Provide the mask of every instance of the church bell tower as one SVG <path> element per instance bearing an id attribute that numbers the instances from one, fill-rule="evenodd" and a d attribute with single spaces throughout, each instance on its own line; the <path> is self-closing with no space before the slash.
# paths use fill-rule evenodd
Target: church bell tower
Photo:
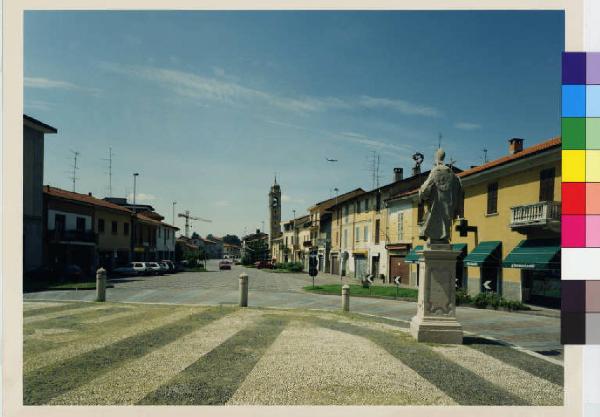
<path id="1" fill-rule="evenodd" d="M 273 246 L 273 240 L 281 236 L 281 190 L 279 184 L 278 185 L 275 177 L 274 183 L 271 187 L 269 194 L 269 223 L 270 227 L 269 240 L 269 247 L 272 248 Z"/>

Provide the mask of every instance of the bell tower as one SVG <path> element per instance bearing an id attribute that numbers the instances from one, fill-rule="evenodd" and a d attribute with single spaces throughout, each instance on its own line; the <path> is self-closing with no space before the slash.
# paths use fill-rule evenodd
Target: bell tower
<path id="1" fill-rule="evenodd" d="M 274 183 L 271 187 L 269 194 L 269 223 L 270 227 L 269 240 L 269 247 L 272 248 L 273 246 L 273 240 L 281 236 L 281 190 L 279 185 L 276 180 L 276 175 L 275 177 Z"/>

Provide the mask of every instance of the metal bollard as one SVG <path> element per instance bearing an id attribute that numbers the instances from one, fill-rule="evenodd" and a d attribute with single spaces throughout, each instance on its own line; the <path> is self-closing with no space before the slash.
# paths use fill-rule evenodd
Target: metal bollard
<path id="1" fill-rule="evenodd" d="M 350 286 L 346 284 L 342 288 L 342 307 L 343 311 L 349 311 L 350 297 Z"/>
<path id="2" fill-rule="evenodd" d="M 247 307 L 248 305 L 248 275 L 244 273 L 240 275 L 239 280 L 240 301 L 239 304 L 240 307 Z"/>
<path id="3" fill-rule="evenodd" d="M 106 299 L 106 285 L 107 273 L 105 269 L 101 267 L 97 270 L 96 277 L 96 302 L 104 302 Z"/>

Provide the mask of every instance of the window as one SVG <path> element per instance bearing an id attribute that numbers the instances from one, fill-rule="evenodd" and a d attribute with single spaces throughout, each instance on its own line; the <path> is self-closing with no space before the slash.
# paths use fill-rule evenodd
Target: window
<path id="1" fill-rule="evenodd" d="M 375 244 L 379 244 L 380 242 L 380 220 L 378 219 L 376 219 L 375 224 Z"/>
<path id="2" fill-rule="evenodd" d="M 118 222 L 116 221 L 112 221 L 112 234 L 117 234 L 118 232 Z"/>
<path id="3" fill-rule="evenodd" d="M 403 211 L 398 213 L 397 226 L 397 239 L 398 241 L 402 241 L 404 233 L 404 215 Z"/>
<path id="4" fill-rule="evenodd" d="M 540 183 L 539 200 L 540 202 L 547 201 L 554 201 L 554 194 L 555 172 L 555 168 L 548 168 L 550 169 L 545 169 L 540 172 Z"/>
<path id="5" fill-rule="evenodd" d="M 356 214 L 361 213 L 361 202 L 359 199 L 356 203 Z"/>
<path id="6" fill-rule="evenodd" d="M 369 240 L 369 230 L 368 226 L 364 226 L 364 235 L 363 237 L 365 242 L 368 242 Z"/>
<path id="7" fill-rule="evenodd" d="M 421 224 L 424 220 L 424 201 L 423 203 L 422 201 L 418 203 L 418 208 L 417 206 L 418 212 L 417 210 L 418 219 L 417 219 L 419 224 Z"/>
<path id="8" fill-rule="evenodd" d="M 376 211 L 379 212 L 381 208 L 381 194 L 379 190 L 376 195 Z"/>
<path id="9" fill-rule="evenodd" d="M 124 226 L 124 235 L 129 235 L 129 223 L 126 223 L 125 221 Z"/>
<path id="10" fill-rule="evenodd" d="M 156 230 L 158 230 L 158 236 L 160 239 L 161 235 L 161 232 L 162 228 L 160 227 Z"/>
<path id="11" fill-rule="evenodd" d="M 349 206 L 347 205 L 343 207 L 344 211 L 344 223 L 348 223 L 349 210 Z"/>
<path id="12" fill-rule="evenodd" d="M 348 245 L 348 231 L 346 228 L 343 232 L 343 241 L 344 245 L 342 245 L 346 248 Z"/>
<path id="13" fill-rule="evenodd" d="M 98 232 L 100 233 L 104 233 L 105 229 L 105 223 L 104 219 L 98 219 Z"/>
<path id="14" fill-rule="evenodd" d="M 55 230 L 58 232 L 63 232 L 65 229 L 66 219 L 65 215 L 59 214 L 55 214 Z"/>
<path id="15" fill-rule="evenodd" d="M 497 213 L 498 193 L 498 183 L 496 182 L 488 185 L 487 198 L 487 214 L 493 214 Z"/>
<path id="16" fill-rule="evenodd" d="M 81 217 L 77 217 L 76 220 L 76 228 L 77 232 L 84 232 L 85 230 L 85 218 Z"/>
<path id="17" fill-rule="evenodd" d="M 361 228 L 357 227 L 355 229 L 355 242 L 359 242 L 360 238 L 360 229 Z"/>
<path id="18" fill-rule="evenodd" d="M 365 199 L 364 204 L 364 208 L 365 212 L 368 212 L 369 208 L 369 199 L 367 199 L 369 198 Z"/>

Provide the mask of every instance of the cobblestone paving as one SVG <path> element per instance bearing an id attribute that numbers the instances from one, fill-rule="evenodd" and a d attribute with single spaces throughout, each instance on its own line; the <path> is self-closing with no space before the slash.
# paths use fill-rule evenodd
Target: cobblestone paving
<path id="1" fill-rule="evenodd" d="M 138 277 L 113 280 L 114 288 L 107 289 L 107 299 L 113 301 L 155 303 L 215 305 L 222 304 L 236 304 L 239 300 L 238 289 L 239 275 L 243 272 L 249 274 L 249 302 L 251 306 L 283 308 L 298 308 L 339 310 L 341 301 L 339 296 L 308 294 L 301 289 L 313 282 L 307 274 L 285 273 L 275 273 L 237 266 L 230 271 L 219 271 L 215 261 L 208 264 L 209 272 L 197 273 L 183 273 L 153 277 Z M 494 338 L 534 351 L 540 352 L 556 360 L 562 360 L 563 347 L 560 343 L 560 318 L 526 314 L 458 307 L 457 317 L 466 332 Z M 416 303 L 392 300 L 352 297 L 351 302 L 351 311 L 399 320 L 405 327 L 416 311 Z M 65 301 L 70 300 L 93 301 L 95 291 L 48 291 L 24 294 L 25 300 Z M 340 277 L 321 273 L 315 280 L 315 284 L 340 283 Z"/>

